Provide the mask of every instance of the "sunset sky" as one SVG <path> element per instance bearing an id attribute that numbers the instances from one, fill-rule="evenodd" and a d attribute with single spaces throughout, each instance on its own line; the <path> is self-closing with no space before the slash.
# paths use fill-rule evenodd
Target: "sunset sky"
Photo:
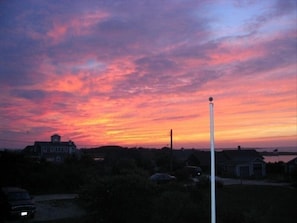
<path id="1" fill-rule="evenodd" d="M 215 147 L 277 147 L 297 145 L 297 35 L 296 0 L 212 0 L 76 0 L 50 0 L 46 1 L 34 0 L 2 0 L 0 4 L 0 148 L 23 148 L 37 141 L 49 141 L 51 135 L 56 133 L 61 135 L 63 141 L 73 140 L 79 148 L 106 145 L 113 145 L 161 148 L 169 144 L 170 129 L 173 129 L 173 148 L 209 148 L 209 96 L 214 97 L 215 133 Z"/>

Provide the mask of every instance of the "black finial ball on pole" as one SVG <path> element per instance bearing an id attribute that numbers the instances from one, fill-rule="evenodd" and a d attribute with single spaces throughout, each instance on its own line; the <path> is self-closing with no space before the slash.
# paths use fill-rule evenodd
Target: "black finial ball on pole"
<path id="1" fill-rule="evenodd" d="M 209 101 L 212 102 L 213 101 L 213 97 L 209 97 Z"/>

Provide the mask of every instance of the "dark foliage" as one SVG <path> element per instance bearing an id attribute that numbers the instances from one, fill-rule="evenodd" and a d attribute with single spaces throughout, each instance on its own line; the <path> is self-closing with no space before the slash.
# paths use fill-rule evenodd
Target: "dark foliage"
<path id="1" fill-rule="evenodd" d="M 178 184 L 157 185 L 152 183 L 146 178 L 141 175 L 121 175 L 94 179 L 93 182 L 85 186 L 82 191 L 80 196 L 83 203 L 88 210 L 93 214 L 93 218 L 95 222 L 115 223 L 119 222 L 123 223 L 127 222 L 131 223 L 144 222 L 142 223 L 159 222 L 176 222 L 180 223 L 185 222 L 196 222 L 200 219 L 206 218 L 205 209 L 203 205 L 203 197 L 197 189 L 189 190 Z"/>
<path id="2" fill-rule="evenodd" d="M 150 218 L 152 204 L 151 197 L 153 193 L 153 189 L 144 178 L 134 175 L 121 175 L 123 176 L 106 177 L 98 179 L 94 179 L 92 183 L 85 186 L 82 191 L 81 198 L 88 210 L 94 213 L 94 218 L 98 222 L 144 222 Z"/>
<path id="3" fill-rule="evenodd" d="M 266 164 L 266 168 L 267 174 L 284 174 L 285 172 L 285 164 L 282 162 L 278 162 L 276 163 L 268 163 Z"/>
<path id="4" fill-rule="evenodd" d="M 55 164 L 44 161 L 36 162 L 26 158 L 20 153 L 3 152 L 0 157 L 0 186 L 16 186 L 26 188 L 33 194 L 44 193 L 58 193 L 65 192 L 69 193 L 77 191 L 85 181 L 85 177 L 91 168 L 91 164 L 83 159 L 81 161 L 68 159 L 64 164 Z"/>
<path id="5" fill-rule="evenodd" d="M 201 177 L 198 187 L 186 183 L 187 174 L 179 167 L 183 166 L 175 160 L 170 160 L 170 153 L 169 149 L 157 150 L 148 150 L 113 148 L 106 148 L 106 155 L 103 162 L 95 162 L 86 154 L 79 159 L 70 158 L 61 164 L 50 163 L 45 161 L 35 162 L 25 157 L 20 153 L 0 152 L 0 186 L 17 186 L 27 188 L 32 194 L 59 193 L 80 193 L 80 203 L 86 208 L 88 213 L 86 217 L 78 221 L 74 219 L 70 222 L 127 223 L 141 222 L 146 223 L 171 222 L 169 223 L 198 222 L 203 223 L 210 222 L 210 186 L 208 177 Z M 297 196 L 296 189 L 291 189 L 250 186 L 227 186 L 222 188 L 217 183 L 217 223 L 224 223 L 234 222 L 241 223 L 272 222 L 293 222 L 297 218 L 295 208 Z M 158 185 L 150 182 L 149 177 L 156 169 L 168 171 L 170 167 L 169 162 L 173 164 L 173 172 L 178 179 L 174 182 Z M 271 174 L 279 174 L 283 172 L 282 165 L 267 166 Z M 293 172 L 291 177 L 296 180 L 296 172 Z"/>

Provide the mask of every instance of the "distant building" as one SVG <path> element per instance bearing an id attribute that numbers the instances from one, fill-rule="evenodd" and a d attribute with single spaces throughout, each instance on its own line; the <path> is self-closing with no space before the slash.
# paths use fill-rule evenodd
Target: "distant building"
<path id="1" fill-rule="evenodd" d="M 239 146 L 237 150 L 230 150 L 216 151 L 215 154 L 216 171 L 216 175 L 226 177 L 237 177 L 248 178 L 253 177 L 258 178 L 266 176 L 266 164 L 263 158 L 260 153 L 253 149 L 241 149 Z M 201 167 L 204 173 L 210 173 L 211 167 L 211 157 L 210 151 L 202 151 L 191 149 L 193 150 L 175 150 L 174 153 L 176 159 L 180 162 L 184 162 L 185 165 L 193 165 Z"/>
<path id="2" fill-rule="evenodd" d="M 35 141 L 34 145 L 30 145 L 26 147 L 23 151 L 25 155 L 32 158 L 33 159 L 39 160 L 43 159 L 47 161 L 60 163 L 58 162 L 64 162 L 65 159 L 69 157 L 77 155 L 77 150 L 76 146 L 74 142 L 70 140 L 71 141 L 62 142 L 61 140 L 61 136 L 57 134 L 55 134 L 51 136 L 51 141 Z"/>
<path id="3" fill-rule="evenodd" d="M 266 165 L 264 161 L 264 159 L 256 150 L 252 149 L 245 149 L 243 150 L 239 148 L 240 149 L 234 150 L 226 150 L 222 151 L 222 156 L 220 157 L 219 164 L 218 168 L 220 169 L 220 173 L 222 176 L 235 177 L 242 177 L 244 178 L 253 177 L 257 178 L 266 176 Z"/>
<path id="4" fill-rule="evenodd" d="M 295 172 L 296 174 L 297 168 L 297 157 L 295 157 L 295 158 L 289 161 L 285 164 L 285 170 L 287 174 L 291 174 Z"/>

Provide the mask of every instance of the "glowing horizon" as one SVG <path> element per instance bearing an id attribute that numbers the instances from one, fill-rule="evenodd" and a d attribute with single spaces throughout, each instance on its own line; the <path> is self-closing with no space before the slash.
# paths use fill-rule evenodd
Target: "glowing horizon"
<path id="1" fill-rule="evenodd" d="M 12 2 L 8 1 L 0 3 L 0 124 L 0 148 L 23 148 L 37 141 L 48 141 L 51 135 L 56 133 L 62 136 L 62 141 L 73 140 L 79 148 L 106 145 L 113 145 L 161 148 L 169 144 L 169 131 L 173 128 L 174 140 L 174 148 L 209 148 L 209 117 L 208 96 L 214 96 L 215 134 L 215 147 L 273 147 L 292 146 L 297 148 L 297 103 L 296 2 L 279 0 L 271 1 L 197 1 L 193 0 L 183 1 L 170 0 L 159 2 L 132 0 L 124 1 L 62 1 L 57 3 L 29 0 L 25 2 Z"/>

